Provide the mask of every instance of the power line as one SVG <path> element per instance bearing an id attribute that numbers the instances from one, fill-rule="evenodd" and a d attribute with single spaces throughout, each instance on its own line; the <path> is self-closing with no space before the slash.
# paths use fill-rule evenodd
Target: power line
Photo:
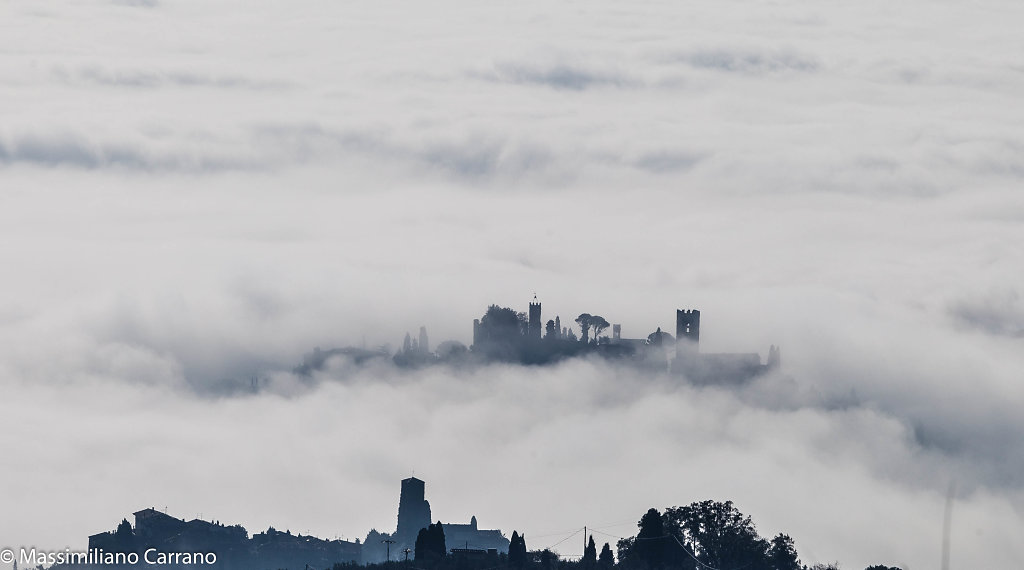
<path id="1" fill-rule="evenodd" d="M 595 528 L 604 529 L 622 526 L 635 526 L 637 521 L 624 521 L 621 522 L 605 524 L 595 527 L 591 527 L 591 531 Z"/>
<path id="2" fill-rule="evenodd" d="M 619 539 L 625 539 L 625 537 L 620 537 L 622 536 L 615 535 L 598 530 L 591 528 L 590 530 L 593 532 L 607 536 Z"/>
<path id="3" fill-rule="evenodd" d="M 536 535 L 538 534 L 531 535 L 531 538 L 540 538 L 552 536 L 558 536 L 576 531 L 579 529 L 567 529 L 565 530 L 559 531 L 542 534 Z"/>
<path id="4" fill-rule="evenodd" d="M 683 550 L 690 557 L 699 564 L 710 570 L 720 570 L 716 568 L 702 562 L 681 543 L 678 538 L 674 535 L 667 535 L 672 537 L 675 541 Z"/>
<path id="5" fill-rule="evenodd" d="M 687 555 L 691 557 L 696 563 L 709 570 L 722 570 L 722 569 L 709 565 L 699 560 L 675 535 L 669 534 L 657 537 L 636 537 L 635 540 L 660 540 L 671 537 Z M 741 570 L 755 563 L 752 561 L 745 564 L 728 570 Z"/>
<path id="6" fill-rule="evenodd" d="M 563 542 L 574 536 L 583 532 L 583 529 L 581 528 L 558 541 L 548 547 L 547 545 L 548 549 L 554 549 L 554 547 Z"/>

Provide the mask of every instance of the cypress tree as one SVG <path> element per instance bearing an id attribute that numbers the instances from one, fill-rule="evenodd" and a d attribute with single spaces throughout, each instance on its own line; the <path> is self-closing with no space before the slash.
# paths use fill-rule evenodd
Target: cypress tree
<path id="1" fill-rule="evenodd" d="M 614 566 L 614 557 L 610 548 L 610 544 L 605 542 L 598 558 L 598 566 L 603 570 L 607 570 Z"/>
<path id="2" fill-rule="evenodd" d="M 582 561 L 583 566 L 588 568 L 594 566 L 597 561 L 597 554 L 596 545 L 592 534 L 585 549 Z"/>
<path id="3" fill-rule="evenodd" d="M 416 538 L 414 558 L 418 561 L 434 562 L 438 561 L 446 555 L 446 543 L 442 524 L 439 520 L 437 523 L 431 524 L 426 528 L 420 530 Z"/>
<path id="4" fill-rule="evenodd" d="M 509 564 L 514 567 L 519 568 L 525 565 L 525 543 L 522 537 L 514 530 L 510 542 L 508 556 Z"/>

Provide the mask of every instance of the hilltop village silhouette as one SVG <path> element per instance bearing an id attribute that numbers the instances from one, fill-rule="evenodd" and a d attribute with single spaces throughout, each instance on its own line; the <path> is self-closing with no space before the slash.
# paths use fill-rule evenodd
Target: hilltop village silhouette
<path id="1" fill-rule="evenodd" d="M 443 341 L 432 352 L 426 328 L 420 326 L 418 339 L 407 333 L 400 349 L 393 354 L 385 347 L 374 350 L 352 347 L 321 350 L 318 346 L 312 353 L 304 355 L 303 364 L 293 369 L 297 374 L 309 375 L 328 366 L 329 360 L 336 357 L 347 358 L 358 364 L 377 359 L 391 359 L 397 366 L 414 368 L 436 364 L 481 364 L 499 362 L 527 365 L 547 365 L 572 357 L 594 355 L 618 361 L 653 372 L 668 372 L 696 383 L 742 383 L 782 365 L 780 349 L 773 344 L 769 349 L 767 359 L 763 364 L 759 353 L 701 353 L 700 348 L 701 313 L 698 309 L 677 310 L 675 337 L 659 328 L 643 338 L 623 338 L 621 324 L 610 324 L 603 316 L 584 313 L 573 319 L 581 331 L 578 336 L 571 324 L 564 326 L 559 316 L 543 322 L 542 306 L 535 296 L 526 313 L 491 304 L 482 317 L 473 321 L 471 347 L 454 340 Z M 611 336 L 601 334 L 611 327 Z"/>
<path id="2" fill-rule="evenodd" d="M 179 519 L 153 508 L 147 508 L 134 513 L 134 526 L 125 518 L 113 531 L 94 534 L 88 537 L 88 550 L 93 556 L 87 564 L 67 564 L 60 566 L 82 570 L 137 567 L 121 562 L 129 560 L 129 552 L 141 556 L 149 549 L 155 548 L 162 552 L 193 553 L 216 553 L 216 568 L 224 570 L 259 570 L 329 568 L 338 563 L 368 564 L 405 559 L 415 552 L 420 531 L 432 525 L 430 504 L 425 498 L 425 482 L 413 476 L 402 480 L 396 531 L 392 533 L 383 533 L 371 528 L 365 541 L 327 540 L 269 528 L 250 537 L 246 529 L 239 525 L 227 526 L 215 521 Z M 479 529 L 474 515 L 468 524 L 440 524 L 452 555 L 479 559 L 508 553 L 510 541 L 500 530 Z"/>
<path id="3" fill-rule="evenodd" d="M 412 477 L 402 480 L 396 530 L 392 534 L 370 530 L 364 541 L 326 540 L 271 528 L 250 538 L 245 528 L 196 519 L 187 522 L 151 508 L 134 513 L 134 526 L 125 519 L 112 531 L 89 536 L 89 549 L 70 562 L 54 564 L 49 570 L 127 570 L 131 568 L 210 568 L 216 570 L 354 570 L 359 567 L 383 570 L 630 570 L 838 570 L 838 564 L 801 565 L 793 538 L 781 532 L 771 538 L 760 536 L 751 518 L 739 511 L 731 501 L 702 500 L 683 506 L 648 509 L 638 522 L 636 536 L 622 537 L 595 529 L 601 535 L 617 539 L 614 555 L 610 542 L 605 542 L 599 556 L 594 536 L 586 528 L 564 531 L 565 536 L 547 547 L 530 551 L 526 544 L 526 536 L 514 530 L 509 538 L 501 531 L 479 529 L 475 515 L 468 524 L 433 523 L 424 481 Z M 584 554 L 561 554 L 551 549 L 583 532 Z M 895 566 L 873 565 L 864 570 L 901 570 Z M 155 562 L 162 555 L 172 562 Z"/>

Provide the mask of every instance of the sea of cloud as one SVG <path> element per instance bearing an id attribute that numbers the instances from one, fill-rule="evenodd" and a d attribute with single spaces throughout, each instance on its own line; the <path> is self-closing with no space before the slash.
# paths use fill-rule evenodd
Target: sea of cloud
<path id="1" fill-rule="evenodd" d="M 0 276 L 1 452 L 6 456 L 0 545 L 77 546 L 141 507 L 166 507 L 170 514 L 329 536 L 363 537 L 368 529 L 393 530 L 399 480 L 414 472 L 425 480 L 436 518 L 524 532 L 530 549 L 551 545 L 585 523 L 606 540 L 632 535 L 643 511 L 709 498 L 734 501 L 767 535 L 786 531 L 807 563 L 838 560 L 848 569 L 883 563 L 923 569 L 938 564 L 946 494 L 954 483 L 952 566 L 1014 568 L 1024 557 L 1018 538 L 1024 530 L 1024 298 L 1024 126 L 1021 6 L 1013 2 L 639 2 L 408 3 L 91 1 L 6 4 L 0 7 Z M 702 309 L 702 350 L 767 353 L 769 344 L 782 345 L 783 370 L 741 388 L 704 387 L 588 360 L 544 368 L 429 369 L 415 372 L 340 362 L 310 379 L 290 374 L 313 346 L 398 346 L 406 331 L 470 343 L 472 322 L 491 302 L 523 309 L 536 291 L 546 317 L 600 313 L 633 338 L 673 327 L 675 308 Z"/>

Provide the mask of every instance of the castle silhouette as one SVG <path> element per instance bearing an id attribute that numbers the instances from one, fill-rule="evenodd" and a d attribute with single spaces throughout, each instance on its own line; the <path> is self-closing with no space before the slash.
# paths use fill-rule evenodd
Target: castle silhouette
<path id="1" fill-rule="evenodd" d="M 418 532 L 432 523 L 430 504 L 425 498 L 425 482 L 412 476 L 401 481 L 401 489 L 396 532 L 388 534 L 371 530 L 363 544 L 363 563 L 385 562 L 388 556 L 388 549 L 392 560 L 398 559 L 398 553 L 402 553 L 407 549 L 414 550 Z M 449 549 L 465 553 L 470 552 L 499 554 L 508 552 L 510 542 L 500 530 L 479 529 L 476 516 L 472 516 L 468 524 L 442 523 L 446 543 Z"/>
<path id="2" fill-rule="evenodd" d="M 701 311 L 694 309 L 677 309 L 675 317 L 675 337 L 659 328 L 645 337 L 637 338 L 622 337 L 622 324 L 611 324 L 598 315 L 582 314 L 573 321 L 581 327 L 579 337 L 571 325 L 563 326 L 559 316 L 544 322 L 542 316 L 542 305 L 535 296 L 526 313 L 495 305 L 489 306 L 483 316 L 473 321 L 471 346 L 453 340 L 444 341 L 432 352 L 426 328 L 421 326 L 417 338 L 407 333 L 400 349 L 393 354 L 385 347 L 370 350 L 363 347 L 350 347 L 322 350 L 318 347 L 304 356 L 303 363 L 292 371 L 306 376 L 325 368 L 332 357 L 343 357 L 358 365 L 377 359 L 390 359 L 400 367 L 419 367 L 435 364 L 473 365 L 500 362 L 534 365 L 550 364 L 564 359 L 591 354 L 637 367 L 650 372 L 667 372 L 696 384 L 734 384 L 743 383 L 781 366 L 781 351 L 776 345 L 770 346 L 764 363 L 758 353 L 705 353 L 700 350 Z M 612 336 L 600 336 L 610 325 Z"/>
<path id="3" fill-rule="evenodd" d="M 216 553 L 217 568 L 224 570 L 265 570 L 317 568 L 329 568 L 336 563 L 350 562 L 360 564 L 383 562 L 389 557 L 394 560 L 414 551 L 417 534 L 431 523 L 430 503 L 425 499 L 425 482 L 414 477 L 402 480 L 396 531 L 391 534 L 370 530 L 365 541 L 327 540 L 269 528 L 250 537 L 245 527 L 197 519 L 186 521 L 149 507 L 133 513 L 134 525 L 124 519 L 113 531 L 94 534 L 88 537 L 88 550 L 97 555 L 111 554 L 113 561 L 129 553 L 143 554 L 148 548 L 156 548 L 162 552 Z M 500 530 L 479 529 L 474 515 L 468 524 L 442 524 L 447 543 L 451 552 L 462 555 L 507 553 L 510 542 Z M 126 564 L 105 563 L 94 565 L 96 569 L 117 570 L 137 567 Z M 94 566 L 86 564 L 68 564 L 61 567 L 82 570 L 92 570 Z"/>
<path id="4" fill-rule="evenodd" d="M 705 353 L 700 350 L 701 311 L 695 309 L 677 310 L 675 317 L 675 337 L 659 328 L 643 338 L 623 338 L 621 324 L 610 324 L 602 317 L 585 313 L 573 320 L 581 327 L 579 337 L 571 326 L 563 326 L 560 317 L 543 322 L 541 303 L 534 297 L 526 313 L 495 305 L 489 306 L 483 316 L 473 321 L 471 346 L 467 347 L 456 341 L 441 342 L 436 352 L 431 352 L 425 327 L 420 328 L 418 340 L 407 333 L 401 349 L 392 357 L 395 364 L 406 367 L 415 367 L 438 363 L 477 363 L 502 362 L 536 365 L 550 364 L 567 358 L 591 354 L 633 365 L 646 370 L 669 372 L 696 384 L 744 383 L 781 365 L 781 350 L 772 344 L 764 363 L 758 353 Z M 307 357 L 301 371 L 306 373 L 323 366 L 329 356 L 358 354 L 360 358 L 368 358 L 366 350 L 347 348 L 315 352 Z M 612 336 L 600 336 L 610 325 Z M 375 355 L 386 356 L 387 351 L 377 351 Z"/>

